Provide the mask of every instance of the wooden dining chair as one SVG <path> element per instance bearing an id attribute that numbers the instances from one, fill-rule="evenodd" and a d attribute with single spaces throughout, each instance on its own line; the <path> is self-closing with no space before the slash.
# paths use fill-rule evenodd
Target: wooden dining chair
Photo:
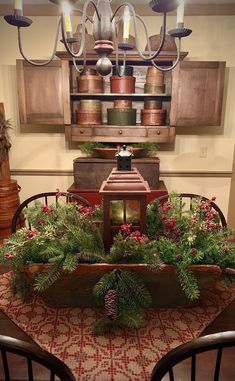
<path id="1" fill-rule="evenodd" d="M 46 373 L 48 376 L 48 381 L 53 381 L 57 380 L 66 381 L 75 381 L 75 378 L 70 370 L 66 364 L 65 364 L 59 359 L 50 353 L 44 350 L 29 343 L 12 337 L 0 335 L 0 349 L 2 360 L 2 364 L 1 375 L 5 375 L 4 376 L 3 380 L 8 381 L 14 380 L 19 377 L 19 370 L 16 369 L 17 373 L 13 377 L 13 368 L 11 360 L 13 361 L 13 356 L 10 360 L 11 354 L 14 354 L 14 362 L 18 357 L 26 361 L 20 363 L 22 367 L 25 363 L 26 368 L 27 378 L 28 381 L 32 381 L 36 380 L 35 375 L 36 375 L 35 368 L 36 364 L 40 364 L 43 368 L 47 369 Z M 21 368 L 20 371 L 24 371 Z"/>
<path id="2" fill-rule="evenodd" d="M 178 197 L 182 205 L 185 203 L 189 209 L 192 209 L 193 205 L 193 200 L 198 199 L 202 200 L 203 201 L 209 201 L 209 199 L 203 196 L 197 194 L 189 193 L 177 193 L 179 194 L 175 194 L 171 195 L 172 194 L 162 196 L 158 198 L 161 204 L 165 202 L 166 202 L 173 197 Z M 215 202 L 211 201 L 210 200 L 210 204 L 213 209 L 218 213 L 220 220 L 221 226 L 223 227 L 227 227 L 227 223 L 224 215 L 222 211 Z"/>
<path id="3" fill-rule="evenodd" d="M 23 212 L 24 208 L 28 208 L 34 204 L 35 200 L 39 200 L 43 204 L 48 205 L 57 204 L 63 199 L 66 203 L 71 202 L 75 202 L 80 205 L 85 206 L 92 206 L 91 203 L 79 195 L 66 192 L 45 192 L 43 193 L 36 194 L 28 198 L 19 205 L 14 214 L 12 219 L 11 228 L 11 233 L 15 233 L 17 229 L 24 227 L 31 229 L 31 225 L 27 220 Z"/>
<path id="4" fill-rule="evenodd" d="M 180 379 L 174 376 L 174 367 L 185 360 L 191 358 L 190 374 L 192 375 L 186 378 L 192 381 L 203 379 L 201 378 L 196 378 L 197 362 L 197 354 L 213 351 L 216 351 L 216 357 L 214 365 L 213 377 L 213 381 L 219 381 L 220 379 L 220 373 L 223 356 L 223 352 L 224 348 L 235 347 L 235 331 L 227 331 L 229 332 L 224 332 L 212 334 L 195 339 L 187 343 L 181 345 L 172 350 L 160 359 L 153 369 L 151 376 L 150 381 L 161 381 L 165 375 L 169 375 L 169 381 L 176 381 Z M 212 362 L 206 361 L 202 363 L 204 367 L 208 367 L 212 365 Z M 235 371 L 234 376 L 231 381 L 235 379 Z M 210 381 L 207 377 L 205 381 Z M 223 381 L 222 377 L 221 381 Z"/>

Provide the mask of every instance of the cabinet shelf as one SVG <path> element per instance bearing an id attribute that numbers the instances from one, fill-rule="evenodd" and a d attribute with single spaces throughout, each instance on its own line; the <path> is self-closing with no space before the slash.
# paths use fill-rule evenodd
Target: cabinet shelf
<path id="1" fill-rule="evenodd" d="M 159 63 L 162 66 L 168 66 L 172 64 L 172 62 L 176 60 L 177 56 L 177 51 L 162 51 L 157 57 L 155 61 Z M 151 61 L 144 61 L 139 55 L 137 51 L 128 52 L 126 59 L 127 64 L 134 65 L 148 66 L 152 66 Z M 98 57 L 96 51 L 88 51 L 87 54 L 86 61 L 87 65 L 95 65 L 97 61 Z M 69 61 L 72 65 L 72 57 L 65 51 L 57 51 L 56 56 L 60 59 Z M 109 59 L 114 63 L 116 62 L 116 55 L 115 51 L 109 55 Z M 180 52 L 180 60 L 182 60 L 187 56 L 188 52 Z M 83 57 L 79 57 L 75 62 L 82 63 L 83 61 Z M 121 60 L 122 52 L 119 52 Z M 148 52 L 145 53 L 148 54 Z"/>
<path id="2" fill-rule="evenodd" d="M 66 141 L 81 142 L 89 141 L 94 142 L 103 142 L 126 143 L 126 142 L 133 143 L 143 142 L 166 143 L 170 143 L 174 142 L 175 136 L 175 127 L 163 126 L 141 126 L 143 125 L 130 126 L 99 125 L 85 126 L 81 125 L 66 125 L 65 128 Z"/>
<path id="3" fill-rule="evenodd" d="M 172 97 L 168 94 L 162 93 L 164 94 L 159 94 L 139 93 L 126 94 L 114 93 L 70 93 L 71 100 L 89 99 L 99 99 L 109 101 L 119 99 L 126 99 L 136 101 L 142 101 L 146 99 L 158 99 L 166 101 L 170 101 Z"/>

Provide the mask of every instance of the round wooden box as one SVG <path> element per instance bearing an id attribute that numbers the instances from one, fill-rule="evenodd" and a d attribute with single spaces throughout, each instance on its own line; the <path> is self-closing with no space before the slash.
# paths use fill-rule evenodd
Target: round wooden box
<path id="1" fill-rule="evenodd" d="M 103 93 L 104 87 L 104 83 L 103 78 L 98 75 L 83 74 L 78 77 L 77 78 L 77 88 L 79 93 Z"/>
<path id="2" fill-rule="evenodd" d="M 161 94 L 165 93 L 165 87 L 164 83 L 163 85 L 158 85 L 150 83 L 146 83 L 145 85 L 144 83 L 144 93 L 153 94 Z"/>
<path id="3" fill-rule="evenodd" d="M 144 102 L 144 109 L 161 109 L 162 107 L 162 101 L 153 99 L 146 99 Z"/>
<path id="4" fill-rule="evenodd" d="M 102 113 L 99 111 L 77 111 L 76 114 L 77 124 L 80 125 L 98 125 L 102 124 Z"/>
<path id="5" fill-rule="evenodd" d="M 142 109 L 141 112 L 141 123 L 142 125 L 157 126 L 163 125 L 165 124 L 166 110 L 161 110 L 163 109 L 158 110 L 150 109 L 151 110 L 146 109 Z"/>
<path id="6" fill-rule="evenodd" d="M 154 67 L 149 67 L 147 71 L 146 79 L 146 83 L 154 84 L 160 86 L 162 86 L 164 83 L 164 73 Z"/>
<path id="7" fill-rule="evenodd" d="M 136 125 L 136 109 L 117 109 L 113 108 L 111 109 L 107 109 L 107 118 L 108 124 L 113 125 L 120 125 L 124 126 L 131 125 Z"/>
<path id="8" fill-rule="evenodd" d="M 132 101 L 128 100 L 115 100 L 114 103 L 114 108 L 123 109 L 131 109 L 132 107 Z"/>
<path id="9" fill-rule="evenodd" d="M 110 79 L 110 89 L 111 93 L 128 94 L 135 93 L 135 84 L 136 78 L 132 76 L 125 76 L 121 77 L 117 76 L 112 76 Z"/>
<path id="10" fill-rule="evenodd" d="M 94 100 L 88 99 L 90 100 L 81 100 L 79 103 L 78 110 L 81 111 L 101 111 L 102 109 L 102 104 L 100 100 Z"/>

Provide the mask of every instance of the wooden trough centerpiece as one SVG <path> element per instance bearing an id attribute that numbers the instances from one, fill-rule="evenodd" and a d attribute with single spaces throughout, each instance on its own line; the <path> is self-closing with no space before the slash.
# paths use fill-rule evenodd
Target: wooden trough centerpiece
<path id="1" fill-rule="evenodd" d="M 113 236 L 120 230 L 120 226 L 124 224 L 131 224 L 131 230 L 139 230 L 142 234 L 146 233 L 146 221 L 147 195 L 151 192 L 147 181 L 145 181 L 136 168 L 126 171 L 120 171 L 115 168 L 114 167 L 107 179 L 103 182 L 99 191 L 103 198 L 104 219 L 103 222 L 103 238 L 105 250 L 108 251 L 112 242 Z"/>

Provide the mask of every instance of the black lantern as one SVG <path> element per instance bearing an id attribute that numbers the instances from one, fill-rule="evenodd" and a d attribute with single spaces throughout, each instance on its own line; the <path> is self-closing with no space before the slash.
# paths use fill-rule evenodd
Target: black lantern
<path id="1" fill-rule="evenodd" d="M 123 145 L 122 149 L 116 154 L 117 160 L 117 167 L 118 171 L 131 171 L 131 161 L 133 154 L 127 149 L 126 145 Z"/>

